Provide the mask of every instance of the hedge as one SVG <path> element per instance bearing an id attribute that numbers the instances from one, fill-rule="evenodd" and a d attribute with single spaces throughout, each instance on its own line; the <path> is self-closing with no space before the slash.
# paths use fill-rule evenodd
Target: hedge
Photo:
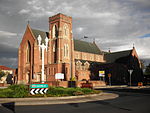
<path id="1" fill-rule="evenodd" d="M 28 87 L 24 85 L 12 85 L 7 88 L 5 89 L 0 89 L 0 97 L 6 97 L 9 98 L 7 97 L 15 98 L 19 98 L 26 97 L 28 94 Z"/>
<path id="2" fill-rule="evenodd" d="M 29 91 L 27 86 L 23 85 L 12 85 L 7 88 L 5 89 L 0 89 L 0 98 L 16 98 L 31 97 L 53 97 L 58 96 L 56 97 L 65 96 L 73 96 L 82 95 L 89 94 L 100 93 L 100 91 L 92 90 L 94 89 L 82 88 L 71 88 L 55 87 L 49 87 L 49 88 L 46 94 L 42 95 L 41 94 L 31 95 Z"/>

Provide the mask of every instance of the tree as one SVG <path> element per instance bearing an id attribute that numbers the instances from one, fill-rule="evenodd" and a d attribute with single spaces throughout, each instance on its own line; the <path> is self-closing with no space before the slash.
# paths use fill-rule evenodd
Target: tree
<path id="1" fill-rule="evenodd" d="M 142 70 L 143 69 L 145 69 L 145 61 L 144 60 L 140 60 Z"/>
<path id="2" fill-rule="evenodd" d="M 150 63 L 147 67 L 146 65 L 145 74 L 146 75 L 150 75 Z"/>
<path id="3" fill-rule="evenodd" d="M 0 70 L 0 81 L 2 77 L 6 75 L 4 71 Z"/>

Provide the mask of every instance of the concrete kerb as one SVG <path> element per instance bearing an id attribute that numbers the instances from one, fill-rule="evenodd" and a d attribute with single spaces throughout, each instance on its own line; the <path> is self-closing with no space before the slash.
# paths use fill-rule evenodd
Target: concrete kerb
<path id="1" fill-rule="evenodd" d="M 139 86 L 141 87 L 137 86 L 129 86 L 125 85 L 115 86 L 109 86 L 108 84 L 108 86 L 94 87 L 94 89 L 104 89 L 108 88 L 109 89 L 113 88 L 126 89 L 145 89 L 150 88 L 150 86 Z"/>
<path id="2" fill-rule="evenodd" d="M 41 98 L 0 98 L 0 106 L 3 103 L 9 103 L 14 102 L 16 106 L 17 105 L 39 105 L 54 104 L 60 104 L 75 103 L 89 102 L 92 101 L 105 100 L 117 98 L 119 95 L 112 93 L 100 93 L 100 94 L 84 95 L 80 96 L 76 96 L 60 97 L 47 97 L 43 98 L 45 97 Z"/>

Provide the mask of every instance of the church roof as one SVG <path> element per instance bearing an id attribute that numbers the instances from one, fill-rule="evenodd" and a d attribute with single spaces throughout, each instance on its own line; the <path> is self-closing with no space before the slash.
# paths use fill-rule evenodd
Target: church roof
<path id="1" fill-rule="evenodd" d="M 102 54 L 102 53 L 98 47 L 95 43 L 91 43 L 79 40 L 74 39 L 74 50 L 77 51 L 90 53 L 97 54 Z M 44 40 L 47 36 L 48 38 L 48 32 L 46 32 L 39 30 L 35 29 L 31 29 L 33 34 L 36 39 L 38 39 L 36 38 L 40 35 L 42 39 L 42 42 L 44 42 Z"/>
<path id="2" fill-rule="evenodd" d="M 77 51 L 85 52 L 89 53 L 98 54 L 102 54 L 102 53 L 98 47 L 95 43 L 91 43 L 79 40 L 74 39 L 74 50 Z"/>
<path id="3" fill-rule="evenodd" d="M 48 34 L 50 33 L 39 30 L 35 29 L 31 29 L 33 34 L 36 39 L 37 39 L 39 35 L 41 36 L 42 40 L 42 42 L 46 42 L 44 41 L 47 36 L 48 38 Z"/>
<path id="4" fill-rule="evenodd" d="M 104 55 L 104 59 L 105 59 L 107 63 L 111 63 L 116 61 L 118 59 L 122 57 L 125 57 L 130 55 L 132 51 L 133 50 L 125 50 L 127 51 L 122 51 L 110 53 L 105 53 Z"/>

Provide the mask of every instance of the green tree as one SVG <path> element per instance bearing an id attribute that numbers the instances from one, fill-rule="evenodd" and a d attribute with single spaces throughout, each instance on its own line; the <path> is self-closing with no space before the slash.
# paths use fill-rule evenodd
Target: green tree
<path id="1" fill-rule="evenodd" d="M 140 60 L 142 70 L 143 69 L 145 69 L 145 61 L 144 60 Z"/>
<path id="2" fill-rule="evenodd" d="M 0 70 L 0 81 L 2 77 L 6 75 L 4 71 Z"/>
<path id="3" fill-rule="evenodd" d="M 150 75 L 150 63 L 147 67 L 146 65 L 145 74 L 146 75 Z"/>

